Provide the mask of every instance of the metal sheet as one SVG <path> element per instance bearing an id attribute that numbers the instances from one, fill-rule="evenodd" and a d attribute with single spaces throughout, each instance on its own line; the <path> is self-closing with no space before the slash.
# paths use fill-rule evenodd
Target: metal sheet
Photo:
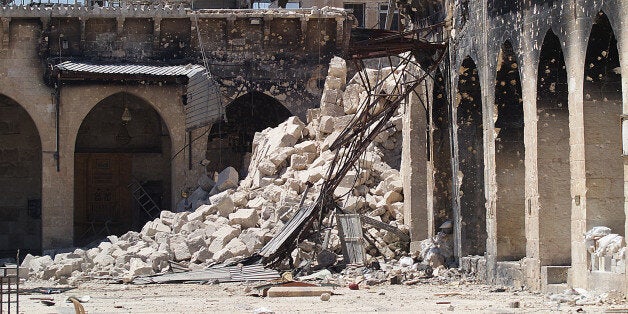
<path id="1" fill-rule="evenodd" d="M 210 125 L 221 119 L 222 113 L 222 99 L 220 89 L 218 84 L 211 76 L 208 71 L 196 72 L 188 81 L 187 92 L 187 103 L 185 107 L 186 119 L 186 130 L 189 131 L 198 128 Z"/>
<path id="2" fill-rule="evenodd" d="M 274 270 L 265 268 L 261 265 L 243 266 L 215 267 L 204 270 L 175 273 L 146 277 L 138 277 L 132 282 L 136 284 L 167 283 L 173 283 L 191 281 L 234 282 L 257 281 L 266 281 L 280 278 L 279 273 Z"/>
<path id="3" fill-rule="evenodd" d="M 171 76 L 185 76 L 190 77 L 199 72 L 204 72 L 205 68 L 200 65 L 189 64 L 185 65 L 169 66 L 155 66 L 131 64 L 101 64 L 87 63 L 70 61 L 66 61 L 55 66 L 61 73 L 66 72 L 88 73 L 103 74 L 138 75 Z"/>

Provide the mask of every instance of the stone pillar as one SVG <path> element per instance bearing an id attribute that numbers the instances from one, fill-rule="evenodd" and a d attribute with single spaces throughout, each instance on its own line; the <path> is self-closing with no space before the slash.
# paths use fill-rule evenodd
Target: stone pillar
<path id="1" fill-rule="evenodd" d="M 484 187 L 486 203 L 486 225 L 487 237 L 486 250 L 487 280 L 490 282 L 495 279 L 495 271 L 497 259 L 497 229 L 496 212 L 497 190 L 495 147 L 495 140 L 496 136 L 494 124 L 496 114 L 495 109 L 495 85 L 496 67 L 488 66 L 488 56 L 494 54 L 486 53 L 482 56 L 486 58 L 484 64 L 480 63 L 478 67 L 481 85 L 482 95 L 482 103 L 484 154 Z"/>
<path id="2" fill-rule="evenodd" d="M 571 247 L 572 261 L 572 267 L 570 273 L 570 285 L 574 287 L 587 288 L 587 276 L 588 272 L 587 253 L 584 243 L 584 235 L 586 231 L 586 183 L 583 102 L 584 61 L 586 53 L 585 37 L 582 32 L 582 22 L 571 18 L 567 23 L 567 34 L 564 54 L 567 72 L 569 96 L 568 100 L 569 108 L 570 154 L 572 211 L 571 220 L 572 243 Z"/>
<path id="3" fill-rule="evenodd" d="M 526 275 L 526 284 L 532 289 L 538 291 L 540 287 L 539 226 L 539 203 L 537 165 L 538 156 L 537 149 L 537 119 L 538 121 L 536 100 L 537 90 L 537 76 L 538 60 L 533 59 L 533 54 L 523 54 L 523 59 L 519 62 L 523 103 L 524 125 L 525 165 L 525 223 L 526 245 L 526 257 L 524 260 L 524 271 Z M 532 50 L 533 45 L 530 41 L 534 34 L 524 34 L 523 50 L 528 51 Z"/>
<path id="4" fill-rule="evenodd" d="M 615 29 L 615 34 L 618 41 L 618 49 L 621 67 L 622 89 L 622 101 L 623 105 L 622 110 L 623 115 L 628 115 L 628 69 L 625 65 L 628 60 L 628 30 L 622 29 Z M 624 157 L 624 208 L 627 218 L 628 216 L 628 189 L 625 187 L 628 187 L 628 157 Z M 622 1 L 620 5 L 619 12 L 621 12 L 619 16 L 625 17 L 628 12 L 628 2 Z M 628 269 L 625 264 L 626 269 L 625 270 L 626 278 L 624 280 L 623 292 L 625 296 L 628 292 L 628 272 L 626 272 Z M 624 235 L 628 234 L 628 218 L 625 221 L 625 226 Z M 622 141 L 625 142 L 624 139 L 628 136 L 622 129 Z M 626 146 L 622 148 L 626 151 Z"/>
<path id="5" fill-rule="evenodd" d="M 403 143 L 402 152 L 401 173 L 403 182 L 404 200 L 404 223 L 410 227 L 410 231 L 411 243 L 410 248 L 411 252 L 417 249 L 419 241 L 425 239 L 428 235 L 427 194 L 427 190 L 426 179 L 427 175 L 426 158 L 427 154 L 426 147 L 426 113 L 417 95 L 423 95 L 425 86 L 419 86 L 416 93 L 411 93 L 408 100 L 403 107 L 404 112 L 403 119 Z"/>

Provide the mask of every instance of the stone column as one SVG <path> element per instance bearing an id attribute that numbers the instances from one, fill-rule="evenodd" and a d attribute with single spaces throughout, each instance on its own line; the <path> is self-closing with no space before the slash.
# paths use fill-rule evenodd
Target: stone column
<path id="1" fill-rule="evenodd" d="M 539 205 L 537 161 L 538 160 L 537 145 L 537 106 L 536 102 L 537 88 L 537 76 L 538 60 L 534 59 L 533 54 L 523 54 L 523 58 L 520 62 L 520 73 L 523 103 L 524 125 L 525 165 L 525 221 L 526 243 L 526 257 L 524 260 L 524 271 L 526 275 L 526 283 L 531 289 L 539 291 L 540 287 L 539 226 Z M 524 33 L 523 38 L 523 51 L 531 51 L 534 44 L 530 42 L 534 35 L 530 33 Z"/>
<path id="2" fill-rule="evenodd" d="M 569 108 L 570 154 L 572 211 L 571 220 L 572 243 L 571 247 L 572 261 L 572 268 L 570 274 L 570 285 L 574 287 L 586 288 L 588 271 L 587 254 L 584 242 L 584 234 L 586 230 L 586 184 L 583 101 L 584 61 L 587 49 L 582 31 L 582 22 L 571 18 L 567 23 L 567 34 L 564 54 L 567 72 L 569 96 L 568 100 Z M 571 13 L 566 16 L 573 16 Z"/>
<path id="3" fill-rule="evenodd" d="M 426 158 L 427 154 L 426 147 L 426 114 L 420 100 L 417 95 L 423 95 L 425 86 L 419 86 L 416 93 L 411 93 L 408 100 L 402 109 L 404 110 L 403 121 L 403 140 L 401 169 L 401 173 L 403 182 L 404 200 L 404 223 L 410 227 L 410 231 L 411 243 L 410 248 L 411 252 L 417 250 L 419 241 L 425 239 L 428 235 L 427 194 L 427 188 L 426 181 L 427 175 Z"/>

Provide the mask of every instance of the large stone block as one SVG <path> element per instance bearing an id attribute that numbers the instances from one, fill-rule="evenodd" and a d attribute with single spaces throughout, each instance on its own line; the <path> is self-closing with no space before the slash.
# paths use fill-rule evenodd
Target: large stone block
<path id="1" fill-rule="evenodd" d="M 243 229 L 250 228 L 255 226 L 259 220 L 259 215 L 256 209 L 240 209 L 235 212 L 229 215 L 229 225 L 240 225 Z"/>
<path id="2" fill-rule="evenodd" d="M 209 251 L 214 254 L 224 248 L 228 242 L 237 237 L 240 233 L 240 230 L 229 226 L 223 226 L 214 233 L 214 239 L 211 243 L 208 248 Z"/>
<path id="3" fill-rule="evenodd" d="M 214 195 L 229 189 L 237 188 L 239 180 L 239 176 L 237 170 L 232 167 L 228 167 L 219 173 L 216 184 L 211 190 L 210 195 Z"/>
<path id="4" fill-rule="evenodd" d="M 215 212 L 219 214 L 220 216 L 224 217 L 228 217 L 228 215 L 234 211 L 235 206 L 233 201 L 230 195 L 229 190 L 221 193 L 211 196 L 209 200 L 210 200 L 211 204 L 216 207 Z"/>
<path id="5" fill-rule="evenodd" d="M 343 59 L 339 57 L 335 56 L 330 61 L 330 63 L 328 69 L 328 76 L 337 77 L 335 78 L 340 78 L 343 85 L 346 83 L 347 69 L 346 61 Z"/>
<path id="6" fill-rule="evenodd" d="M 191 258 L 191 253 L 184 236 L 177 235 L 169 238 L 169 245 L 171 250 L 174 254 L 175 261 L 179 261 L 188 260 Z"/>
<path id="7" fill-rule="evenodd" d="M 298 154 L 293 154 L 291 157 L 290 161 L 290 165 L 292 169 L 297 170 L 303 170 L 307 168 L 308 164 L 308 157 L 304 155 Z"/>

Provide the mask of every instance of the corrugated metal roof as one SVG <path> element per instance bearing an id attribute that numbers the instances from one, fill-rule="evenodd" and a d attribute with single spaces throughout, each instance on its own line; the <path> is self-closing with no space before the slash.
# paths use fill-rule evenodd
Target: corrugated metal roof
<path id="1" fill-rule="evenodd" d="M 98 74 L 138 75 L 161 76 L 185 76 L 190 77 L 197 73 L 205 70 L 204 66 L 192 64 L 173 66 L 155 66 L 131 64 L 94 64 L 70 61 L 66 61 L 55 66 L 60 71 L 91 73 Z"/>

